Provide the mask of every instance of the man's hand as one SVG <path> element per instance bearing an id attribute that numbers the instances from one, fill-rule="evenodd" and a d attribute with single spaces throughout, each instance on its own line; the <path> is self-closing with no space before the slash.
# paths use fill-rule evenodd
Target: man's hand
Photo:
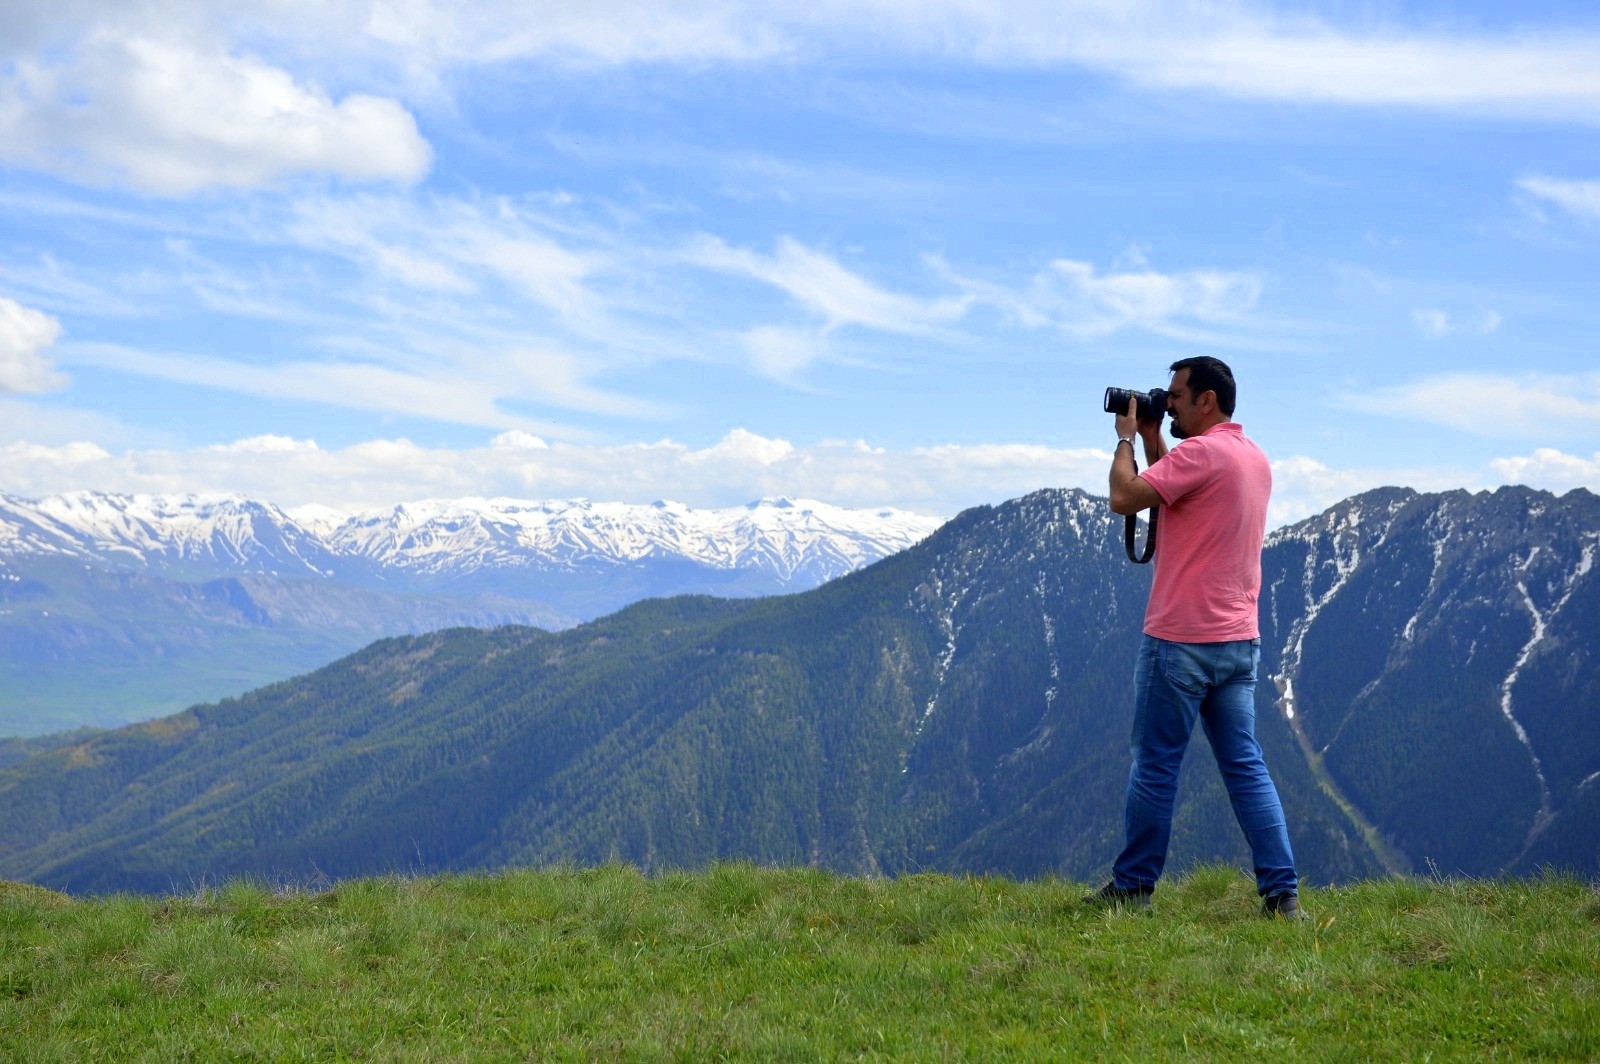
<path id="1" fill-rule="evenodd" d="M 1143 426 L 1137 416 L 1137 400 L 1130 395 L 1126 413 L 1115 415 L 1115 430 L 1118 438 L 1132 438 L 1140 434 Z M 1159 431 L 1159 422 L 1155 426 Z"/>
<path id="2" fill-rule="evenodd" d="M 1162 442 L 1162 432 L 1163 418 L 1149 418 L 1138 420 L 1138 431 L 1148 446 L 1153 447 Z M 1164 445 L 1161 449 L 1161 453 L 1165 453 Z"/>
<path id="3" fill-rule="evenodd" d="M 1119 443 L 1114 451 L 1109 481 L 1109 496 L 1113 512 L 1124 515 L 1131 515 L 1161 504 L 1161 497 L 1150 484 L 1136 474 L 1136 466 L 1132 446 L 1125 455 Z M 1127 412 L 1115 416 L 1116 431 L 1119 438 L 1144 437 L 1147 459 L 1151 465 L 1165 453 L 1165 445 L 1160 437 L 1160 420 L 1140 420 L 1137 415 L 1137 401 L 1130 396 Z"/>

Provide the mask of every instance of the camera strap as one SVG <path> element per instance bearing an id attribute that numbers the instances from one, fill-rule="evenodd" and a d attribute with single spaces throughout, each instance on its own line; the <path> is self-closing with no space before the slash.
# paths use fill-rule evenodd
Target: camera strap
<path id="1" fill-rule="evenodd" d="M 1136 533 L 1136 515 L 1125 515 L 1125 547 L 1129 559 L 1136 564 L 1150 563 L 1154 553 L 1156 528 L 1159 511 L 1158 506 L 1150 509 L 1149 526 L 1142 555 L 1136 553 L 1135 545 Z"/>
<path id="2" fill-rule="evenodd" d="M 1151 561 L 1155 550 L 1157 522 L 1160 506 L 1151 507 L 1145 546 L 1141 556 L 1135 548 L 1137 514 L 1125 515 L 1125 548 L 1129 560 L 1136 564 L 1145 564 Z M 1132 454 L 1133 448 L 1130 441 L 1130 455 L 1136 475 L 1138 471 L 1137 458 Z"/>

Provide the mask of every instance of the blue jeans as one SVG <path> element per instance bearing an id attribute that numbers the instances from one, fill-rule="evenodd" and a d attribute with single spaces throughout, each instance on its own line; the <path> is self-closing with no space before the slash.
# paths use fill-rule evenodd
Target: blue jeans
<path id="1" fill-rule="evenodd" d="M 1236 817 L 1251 848 L 1258 891 L 1263 897 L 1297 889 L 1297 882 L 1283 809 L 1254 734 L 1256 673 L 1259 660 L 1259 639 L 1203 644 L 1173 642 L 1144 635 L 1135 674 L 1135 714 L 1131 740 L 1133 760 L 1125 801 L 1125 847 L 1114 864 L 1113 881 L 1118 889 L 1153 888 L 1165 865 L 1180 766 L 1197 718 L 1203 723 Z"/>

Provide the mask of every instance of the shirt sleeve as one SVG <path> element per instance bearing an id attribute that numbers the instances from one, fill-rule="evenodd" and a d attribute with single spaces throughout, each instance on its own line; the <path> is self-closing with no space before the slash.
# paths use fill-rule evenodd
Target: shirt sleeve
<path id="1" fill-rule="evenodd" d="M 1206 450 L 1197 439 L 1180 443 L 1139 475 L 1156 490 L 1165 504 L 1172 505 L 1202 486 L 1209 479 L 1211 467 Z"/>

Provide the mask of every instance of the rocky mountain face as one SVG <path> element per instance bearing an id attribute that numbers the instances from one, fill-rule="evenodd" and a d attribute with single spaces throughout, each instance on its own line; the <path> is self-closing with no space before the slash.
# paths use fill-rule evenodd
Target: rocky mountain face
<path id="1" fill-rule="evenodd" d="M 625 859 L 653 869 L 735 857 L 884 874 L 930 869 L 1098 879 L 1118 849 L 1133 666 L 1149 570 L 1128 565 L 1104 499 L 1055 490 L 962 514 L 922 543 L 802 595 L 738 601 L 688 597 L 651 601 L 561 633 L 512 628 L 386 640 L 319 672 L 236 699 L 111 733 L 64 742 L 0 772 L 0 875 L 73 890 L 185 888 L 199 878 L 247 873 L 309 876 Z M 1599 874 L 1600 672 L 1594 657 L 1600 599 L 1595 573 L 1600 501 L 1582 490 L 1562 497 L 1509 488 L 1490 495 L 1371 492 L 1272 536 L 1265 552 L 1258 732 L 1283 797 L 1302 874 L 1320 883 L 1391 871 L 1522 872 L 1553 865 Z M 1204 739 L 1198 735 L 1181 780 L 1172 862 L 1248 861 Z"/>
<path id="2" fill-rule="evenodd" d="M 1291 726 L 1302 755 L 1397 868 L 1485 873 L 1579 860 L 1594 869 L 1600 849 L 1600 611 L 1600 498 L 1579 489 L 1560 498 L 1523 488 L 1506 488 L 1492 494 L 1380 492 L 1360 496 L 1274 536 L 1267 551 L 1261 627 L 1280 698 L 1275 708 Z"/>
<path id="3" fill-rule="evenodd" d="M 516 623 L 561 629 L 646 597 L 698 592 L 740 597 L 805 589 L 912 544 L 937 527 L 940 520 L 893 510 L 859 511 L 781 498 L 718 511 L 681 506 L 468 499 L 424 502 L 351 516 L 316 507 L 290 513 L 261 501 L 231 496 L 139 496 L 75 493 L 31 501 L 0 495 L 0 728 L 0 737 L 141 719 L 308 671 L 383 636 L 453 627 Z"/>

